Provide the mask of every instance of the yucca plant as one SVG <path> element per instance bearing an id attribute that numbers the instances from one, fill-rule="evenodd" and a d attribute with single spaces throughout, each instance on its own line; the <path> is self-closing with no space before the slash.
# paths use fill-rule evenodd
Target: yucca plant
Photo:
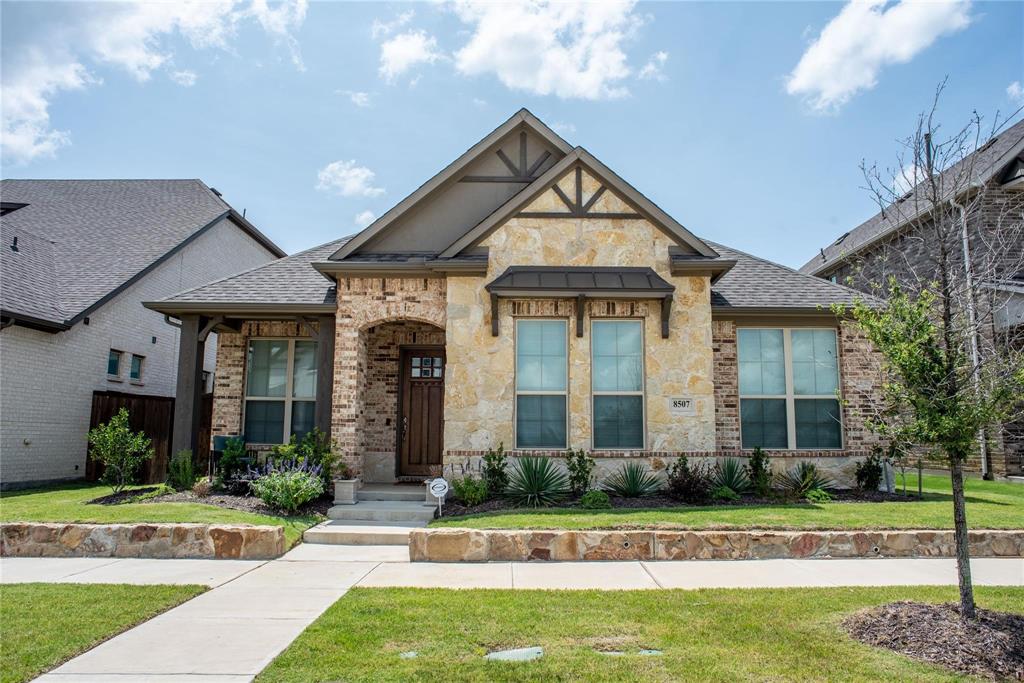
<path id="1" fill-rule="evenodd" d="M 565 498 L 569 491 L 568 476 L 557 467 L 550 458 L 524 457 L 513 463 L 505 495 L 513 503 L 520 506 L 531 507 L 551 506 Z"/>
<path id="2" fill-rule="evenodd" d="M 725 458 L 717 461 L 712 476 L 712 482 L 713 488 L 727 488 L 739 495 L 747 492 L 751 486 L 750 480 L 743 464 L 738 458 Z"/>
<path id="3" fill-rule="evenodd" d="M 834 487 L 834 482 L 820 472 L 814 463 L 803 460 L 792 469 L 777 476 L 779 487 L 788 495 L 799 498 L 805 497 L 808 492 L 817 489 L 826 490 Z"/>
<path id="4" fill-rule="evenodd" d="M 628 498 L 647 497 L 655 494 L 661 489 L 662 485 L 658 477 L 649 471 L 640 462 L 631 462 L 623 465 L 621 469 L 609 476 L 604 483 L 604 489 L 617 496 Z"/>

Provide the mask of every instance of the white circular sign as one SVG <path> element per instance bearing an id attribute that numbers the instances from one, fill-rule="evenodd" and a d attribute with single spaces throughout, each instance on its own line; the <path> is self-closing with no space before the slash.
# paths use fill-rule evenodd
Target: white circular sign
<path id="1" fill-rule="evenodd" d="M 439 477 L 432 480 L 429 484 L 429 489 L 432 495 L 442 500 L 449 490 L 449 483 L 443 478 Z"/>

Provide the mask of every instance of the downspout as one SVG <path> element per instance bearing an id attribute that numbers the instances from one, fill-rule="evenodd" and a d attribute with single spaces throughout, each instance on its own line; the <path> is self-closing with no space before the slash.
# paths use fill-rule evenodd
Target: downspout
<path id="1" fill-rule="evenodd" d="M 980 379 L 978 375 L 980 368 L 980 357 L 976 319 L 974 279 L 969 240 L 966 209 L 954 196 L 950 201 L 951 205 L 956 208 L 960 215 L 962 248 L 968 297 L 967 302 L 968 323 L 970 328 L 970 344 L 973 367 L 972 380 L 977 395 Z M 981 461 L 981 472 L 984 479 L 989 480 L 994 478 L 989 471 L 986 433 L 983 426 L 978 433 L 979 452 Z"/>

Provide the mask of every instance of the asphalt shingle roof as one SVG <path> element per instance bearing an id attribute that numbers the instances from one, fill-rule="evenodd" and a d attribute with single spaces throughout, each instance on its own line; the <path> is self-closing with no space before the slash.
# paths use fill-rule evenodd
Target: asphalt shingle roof
<path id="1" fill-rule="evenodd" d="M 819 307 L 827 308 L 834 303 L 850 305 L 857 299 L 870 300 L 874 298 L 850 288 L 810 275 L 799 272 L 785 266 L 712 242 L 704 240 L 724 257 L 736 260 L 736 265 L 722 276 L 713 286 L 711 303 L 714 308 L 751 309 L 757 308 L 774 309 L 811 309 Z"/>
<path id="2" fill-rule="evenodd" d="M 312 267 L 312 263 L 325 260 L 352 237 L 348 236 L 246 271 L 164 299 L 162 303 L 256 304 L 292 304 L 335 304 L 335 288 L 330 281 Z"/>
<path id="3" fill-rule="evenodd" d="M 820 272 L 824 267 L 856 253 L 876 240 L 899 229 L 905 222 L 906 216 L 894 211 L 880 212 L 858 226 L 838 238 L 800 268 L 800 272 L 811 274 Z M 975 177 L 972 182 L 983 183 L 989 180 L 1013 159 L 1007 156 L 1024 140 L 1024 119 L 993 138 L 972 154 L 942 173 L 950 178 L 955 178 L 962 168 L 973 159 Z M 914 202 L 914 190 L 904 197 L 903 202 Z M 954 184 L 951 179 L 946 185 Z"/>
<path id="4" fill-rule="evenodd" d="M 131 279 L 206 226 L 229 213 L 230 207 L 200 180 L 0 180 L 2 201 L 27 204 L 0 218 L 0 306 L 7 313 L 33 317 L 51 323 L 64 324 Z M 18 251 L 11 249 L 14 238 L 18 237 Z"/>

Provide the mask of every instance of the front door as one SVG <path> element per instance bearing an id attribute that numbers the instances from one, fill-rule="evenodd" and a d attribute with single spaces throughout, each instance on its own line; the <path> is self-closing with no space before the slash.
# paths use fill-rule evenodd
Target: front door
<path id="1" fill-rule="evenodd" d="M 428 476 L 432 467 L 442 465 L 445 357 L 444 347 L 402 347 L 400 353 L 399 403 L 397 433 L 400 476 Z"/>

